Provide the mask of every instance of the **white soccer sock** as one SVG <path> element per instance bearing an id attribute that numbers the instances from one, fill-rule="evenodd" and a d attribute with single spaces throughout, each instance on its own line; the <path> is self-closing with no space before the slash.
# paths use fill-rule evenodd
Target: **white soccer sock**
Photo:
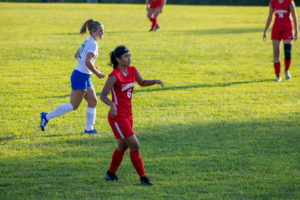
<path id="1" fill-rule="evenodd" d="M 91 131 L 89 130 L 93 130 L 93 125 L 95 124 L 96 112 L 96 108 L 87 107 L 86 112 L 86 130 Z"/>
<path id="2" fill-rule="evenodd" d="M 67 103 L 63 104 L 59 106 L 55 109 L 47 114 L 46 116 L 47 120 L 49 120 L 55 117 L 61 116 L 62 115 L 73 110 L 73 107 L 71 103 Z"/>

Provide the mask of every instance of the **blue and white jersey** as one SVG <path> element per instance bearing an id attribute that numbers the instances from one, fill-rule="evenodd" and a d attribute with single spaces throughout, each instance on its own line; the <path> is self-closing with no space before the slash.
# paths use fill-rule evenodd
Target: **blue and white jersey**
<path id="1" fill-rule="evenodd" d="M 92 74 L 92 73 L 88 68 L 85 63 L 86 61 L 86 57 L 88 53 L 93 53 L 95 57 L 93 58 L 92 63 L 94 64 L 96 59 L 98 56 L 98 46 L 96 40 L 91 36 L 86 40 L 84 41 L 79 50 L 78 61 L 78 63 L 76 67 L 75 66 L 75 70 L 77 70 L 83 73 L 88 74 Z"/>

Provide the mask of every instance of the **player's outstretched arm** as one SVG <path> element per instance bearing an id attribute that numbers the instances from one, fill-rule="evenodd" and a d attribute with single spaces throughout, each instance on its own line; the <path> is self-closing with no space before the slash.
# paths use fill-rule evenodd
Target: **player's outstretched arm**
<path id="1" fill-rule="evenodd" d="M 160 84 L 162 88 L 163 86 L 164 88 L 164 83 L 160 80 L 147 80 L 143 79 L 139 72 L 137 70 L 137 78 L 136 80 L 139 85 L 143 87 L 151 86 L 152 85 L 156 84 Z"/>

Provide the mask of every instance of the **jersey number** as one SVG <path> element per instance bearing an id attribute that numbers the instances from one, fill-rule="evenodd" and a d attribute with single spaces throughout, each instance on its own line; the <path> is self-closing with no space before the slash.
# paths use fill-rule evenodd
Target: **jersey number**
<path id="1" fill-rule="evenodd" d="M 86 45 L 86 42 L 84 42 L 80 48 L 79 52 L 79 56 L 78 56 L 81 60 L 81 55 Z"/>
<path id="2" fill-rule="evenodd" d="M 127 95 L 128 98 L 131 98 L 132 94 L 132 90 L 130 90 L 132 89 L 128 90 Z"/>
<path id="3" fill-rule="evenodd" d="M 279 18 L 284 18 L 284 14 L 282 13 L 278 13 Z"/>

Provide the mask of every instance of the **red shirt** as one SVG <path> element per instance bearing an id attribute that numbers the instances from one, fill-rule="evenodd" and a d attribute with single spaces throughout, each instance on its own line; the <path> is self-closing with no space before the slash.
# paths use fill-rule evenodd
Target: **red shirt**
<path id="1" fill-rule="evenodd" d="M 109 75 L 110 76 L 116 76 L 117 80 L 112 89 L 111 88 L 112 98 L 112 102 L 114 102 L 117 108 L 117 116 L 115 117 L 122 118 L 132 118 L 132 107 L 131 103 L 132 95 L 134 89 L 135 83 L 137 76 L 137 71 L 135 67 L 131 66 L 126 68 L 127 70 L 127 76 L 124 76 L 119 67 L 115 68 Z"/>
<path id="2" fill-rule="evenodd" d="M 292 0 L 283 0 L 283 2 L 281 3 L 279 3 L 279 0 L 271 0 L 271 6 L 274 11 L 275 15 L 275 19 L 274 26 L 278 27 L 292 27 L 292 24 L 290 16 L 290 10 L 289 8 L 292 2 Z"/>

